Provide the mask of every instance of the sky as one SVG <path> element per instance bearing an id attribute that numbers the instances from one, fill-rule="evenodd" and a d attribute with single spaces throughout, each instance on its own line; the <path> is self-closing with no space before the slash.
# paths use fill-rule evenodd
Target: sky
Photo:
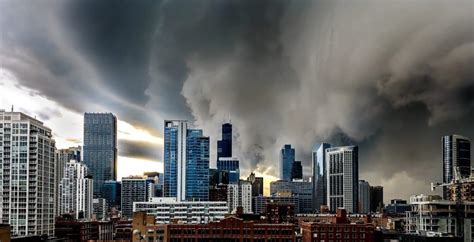
<path id="1" fill-rule="evenodd" d="M 430 182 L 442 181 L 441 136 L 457 133 L 474 139 L 474 2 L 470 0 L 399 0 L 317 1 L 286 0 L 120 1 L 1 0 L 0 8 L 0 108 L 21 111 L 37 117 L 53 130 L 58 148 L 80 145 L 82 141 L 82 117 L 84 112 L 113 112 L 118 118 L 118 177 L 150 171 L 162 171 L 163 119 L 187 119 L 211 138 L 211 166 L 215 166 L 216 143 L 220 136 L 220 124 L 230 120 L 234 127 L 234 154 L 240 159 L 243 178 L 251 172 L 264 176 L 267 184 L 278 177 L 279 150 L 286 143 L 296 146 L 296 158 L 303 163 L 305 177 L 311 174 L 311 148 L 317 143 L 328 142 L 334 145 L 359 145 L 359 177 L 374 185 L 384 185 L 385 199 L 408 198 L 411 194 L 430 193 Z"/>

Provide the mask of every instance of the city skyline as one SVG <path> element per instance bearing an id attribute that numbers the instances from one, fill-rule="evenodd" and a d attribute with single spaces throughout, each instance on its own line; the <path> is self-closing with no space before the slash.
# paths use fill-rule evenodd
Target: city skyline
<path id="1" fill-rule="evenodd" d="M 441 136 L 455 134 L 474 138 L 472 50 L 474 35 L 470 29 L 473 18 L 471 1 L 434 4 L 422 0 L 416 5 L 394 0 L 392 8 L 384 8 L 376 1 L 367 1 L 343 7 L 336 3 L 320 1 L 241 4 L 204 2 L 183 10 L 181 3 L 137 4 L 73 2 L 54 5 L 34 2 L 3 1 L 0 10 L 0 29 L 5 30 L 0 41 L 0 108 L 24 112 L 39 119 L 52 130 L 58 149 L 83 145 L 83 112 L 111 112 L 117 116 L 118 179 L 148 170 L 163 171 L 163 120 L 176 118 L 188 120 L 210 137 L 211 167 L 216 167 L 216 146 L 222 123 L 232 120 L 235 136 L 232 154 L 239 158 L 242 178 L 253 172 L 264 177 L 266 184 L 278 177 L 278 154 L 283 144 L 291 144 L 296 150 L 296 160 L 301 160 L 305 177 L 311 174 L 311 149 L 315 143 L 328 142 L 335 146 L 356 144 L 359 148 L 359 178 L 384 187 L 385 198 L 407 198 L 412 194 L 429 192 L 429 182 L 442 182 Z M 241 22 L 227 16 L 242 16 Z"/>

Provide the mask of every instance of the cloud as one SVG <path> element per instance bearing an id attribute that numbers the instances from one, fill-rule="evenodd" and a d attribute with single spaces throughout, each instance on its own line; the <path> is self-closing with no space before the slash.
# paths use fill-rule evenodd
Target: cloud
<path id="1" fill-rule="evenodd" d="M 118 151 L 120 156 L 139 159 L 150 160 L 162 160 L 162 146 L 158 146 L 155 144 L 149 142 L 143 141 L 122 140 L 118 140 L 118 147 L 119 147 Z"/>

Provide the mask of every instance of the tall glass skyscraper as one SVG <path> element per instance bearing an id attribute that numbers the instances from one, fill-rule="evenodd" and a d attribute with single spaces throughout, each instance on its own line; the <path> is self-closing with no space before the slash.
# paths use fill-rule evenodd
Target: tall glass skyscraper
<path id="1" fill-rule="evenodd" d="M 219 173 L 226 172 L 228 175 L 228 182 L 232 184 L 238 183 L 240 179 L 240 174 L 239 161 L 237 158 L 227 157 L 220 157 L 218 161 L 217 162 L 217 169 Z"/>
<path id="2" fill-rule="evenodd" d="M 117 118 L 111 113 L 84 113 L 84 135 L 83 160 L 89 169 L 89 173 L 93 178 L 94 183 L 93 187 L 94 191 L 94 197 L 103 197 L 103 186 L 105 181 L 110 180 L 116 180 L 117 148 Z"/>
<path id="3" fill-rule="evenodd" d="M 466 137 L 458 135 L 451 135 L 449 136 L 443 136 L 442 139 L 443 170 L 443 183 L 448 183 L 452 181 L 455 177 L 455 172 L 458 172 L 459 178 L 466 178 L 470 176 L 471 170 L 471 163 L 470 144 L 470 140 Z M 447 200 L 449 196 L 447 188 L 443 186 L 443 198 Z"/>
<path id="4" fill-rule="evenodd" d="M 327 143 L 320 143 L 322 144 L 317 144 L 313 147 L 312 154 L 312 173 L 313 179 L 312 177 L 313 185 L 313 210 L 319 210 L 321 205 L 327 205 L 327 195 L 326 188 L 327 190 L 326 167 L 327 167 L 326 162 L 326 150 L 332 146 Z"/>
<path id="5" fill-rule="evenodd" d="M 222 140 L 218 140 L 217 145 L 217 159 L 218 161 L 220 157 L 232 157 L 232 124 L 228 123 L 224 123 L 222 126 Z"/>
<path id="6" fill-rule="evenodd" d="M 164 128 L 165 139 L 164 140 L 164 197 L 176 197 L 177 201 L 192 200 L 208 200 L 209 194 L 209 137 L 202 136 L 202 130 L 194 129 L 188 129 L 187 121 L 179 120 L 166 120 Z"/>
<path id="7" fill-rule="evenodd" d="M 291 175 L 293 162 L 295 161 L 295 149 L 290 146 L 292 145 L 288 144 L 285 144 L 281 151 L 280 156 L 280 180 L 292 181 L 291 180 Z"/>
<path id="8" fill-rule="evenodd" d="M 187 143 L 186 148 L 187 157 L 186 168 L 187 172 L 186 177 L 186 200 L 196 200 L 205 201 L 209 200 L 209 137 L 203 137 L 201 129 L 187 129 Z"/>

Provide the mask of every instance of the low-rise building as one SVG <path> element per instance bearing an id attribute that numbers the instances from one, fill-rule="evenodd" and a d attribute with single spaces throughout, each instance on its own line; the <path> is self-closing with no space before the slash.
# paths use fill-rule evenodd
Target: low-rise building
<path id="1" fill-rule="evenodd" d="M 327 222 L 305 223 L 302 224 L 302 230 L 303 242 L 315 242 L 338 241 L 342 241 L 346 242 L 353 241 L 358 241 L 371 242 L 375 241 L 375 228 L 374 224 L 361 222 L 355 223 L 351 223 L 347 216 L 346 209 L 337 209 L 336 216 L 332 218 L 331 222 Z"/>
<path id="2" fill-rule="evenodd" d="M 154 215 L 158 224 L 167 224 L 172 222 L 191 223 L 206 223 L 223 219 L 228 212 L 227 202 L 201 201 L 178 201 L 173 197 L 154 197 L 148 202 L 133 202 L 133 212 L 143 211 L 150 215 Z"/>
<path id="3" fill-rule="evenodd" d="M 291 196 L 256 196 L 258 197 L 253 197 L 253 206 L 255 209 L 254 213 L 257 214 L 264 215 L 266 212 L 266 208 L 267 204 L 272 202 L 283 203 L 287 203 L 294 204 L 294 209 L 296 214 L 299 208 L 299 200 L 297 197 Z"/>

